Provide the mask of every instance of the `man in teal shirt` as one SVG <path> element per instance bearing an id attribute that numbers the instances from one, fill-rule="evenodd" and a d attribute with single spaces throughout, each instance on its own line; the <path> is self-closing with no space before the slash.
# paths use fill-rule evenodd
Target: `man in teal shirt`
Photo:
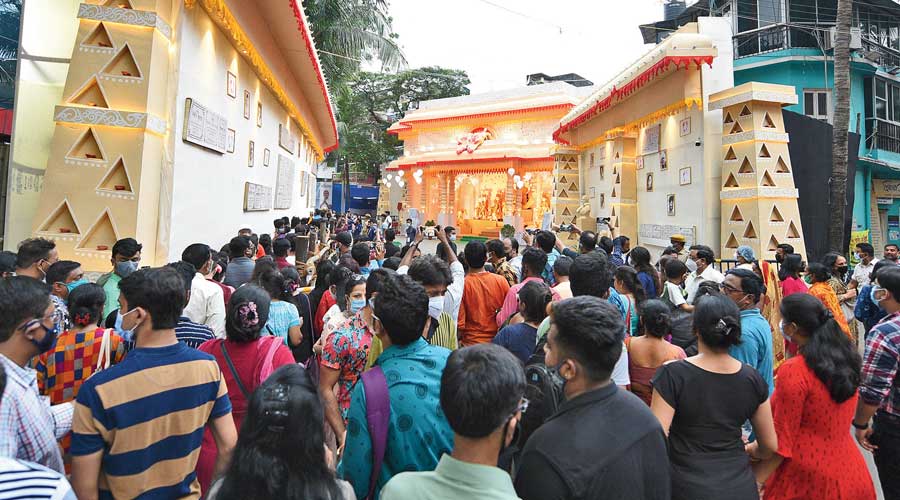
<path id="1" fill-rule="evenodd" d="M 389 481 L 382 491 L 382 500 L 432 500 L 477 498 L 483 500 L 514 500 L 519 499 L 508 473 L 497 467 L 498 458 L 502 450 L 510 445 L 520 418 L 526 382 L 520 362 L 511 352 L 500 346 L 492 344 L 479 344 L 455 351 L 450 355 L 442 377 L 441 406 L 454 432 L 454 448 L 452 454 L 445 454 L 433 472 L 403 472 Z"/>
<path id="2" fill-rule="evenodd" d="M 436 467 L 442 454 L 450 452 L 453 446 L 453 433 L 440 405 L 441 376 L 450 353 L 448 349 L 429 345 L 422 337 L 428 315 L 428 297 L 423 287 L 405 275 L 392 275 L 385 280 L 379 293 L 373 297 L 374 309 L 372 329 L 383 345 L 384 350 L 375 363 L 383 372 L 387 383 L 390 413 L 385 451 L 373 498 L 379 498 L 380 490 L 391 477 L 403 471 L 431 471 Z M 368 428 L 366 399 L 364 383 L 360 380 L 354 388 L 352 394 L 343 456 L 339 468 L 339 474 L 353 485 L 357 498 L 367 498 L 374 461 L 372 441 Z"/>
<path id="3" fill-rule="evenodd" d="M 764 294 L 765 288 L 761 278 L 751 271 L 744 269 L 731 269 L 726 275 L 724 281 L 720 286 L 723 293 L 736 303 L 741 312 L 741 340 L 740 344 L 732 346 L 729 351 L 730 355 L 736 359 L 755 368 L 767 383 L 770 396 L 774 389 L 773 366 L 772 332 L 769 323 L 761 314 L 757 307 L 760 297 Z"/>
<path id="4" fill-rule="evenodd" d="M 98 279 L 97 284 L 103 287 L 106 297 L 103 313 L 104 318 L 118 308 L 119 290 L 119 282 L 138 269 L 141 256 L 142 245 L 133 238 L 124 238 L 119 240 L 113 245 L 111 262 L 113 266 L 113 271 L 102 276 Z"/>

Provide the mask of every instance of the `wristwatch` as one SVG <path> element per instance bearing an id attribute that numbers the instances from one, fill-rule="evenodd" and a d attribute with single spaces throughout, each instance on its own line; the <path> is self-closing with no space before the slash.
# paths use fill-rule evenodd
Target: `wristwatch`
<path id="1" fill-rule="evenodd" d="M 853 427 L 859 430 L 867 430 L 869 427 L 869 423 L 867 422 L 863 424 L 859 424 L 854 421 L 851 422 Z"/>

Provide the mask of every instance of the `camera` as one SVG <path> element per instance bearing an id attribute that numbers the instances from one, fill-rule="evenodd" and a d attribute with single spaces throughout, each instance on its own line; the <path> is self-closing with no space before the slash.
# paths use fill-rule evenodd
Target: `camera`
<path id="1" fill-rule="evenodd" d="M 695 141 L 695 145 L 696 147 L 700 147 L 702 144 L 700 139 L 698 139 Z"/>
<path id="2" fill-rule="evenodd" d="M 527 234 L 532 235 L 536 234 L 538 230 L 536 230 L 538 229 L 528 228 L 524 230 Z"/>
<path id="3" fill-rule="evenodd" d="M 559 231 L 562 232 L 570 232 L 574 229 L 572 224 L 561 224 L 559 227 Z"/>
<path id="4" fill-rule="evenodd" d="M 611 220 L 611 217 L 598 217 L 597 219 L 597 223 L 599 224 L 606 225 L 608 226 Z"/>

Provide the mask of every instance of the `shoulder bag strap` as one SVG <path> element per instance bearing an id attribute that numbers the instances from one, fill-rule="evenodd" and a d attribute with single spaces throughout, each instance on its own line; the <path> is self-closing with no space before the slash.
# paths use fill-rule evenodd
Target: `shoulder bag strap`
<path id="1" fill-rule="evenodd" d="M 97 364 L 95 368 L 95 372 L 107 369 L 111 364 L 110 356 L 111 344 L 111 339 L 112 329 L 101 330 L 101 336 L 100 349 Z"/>
<path id="2" fill-rule="evenodd" d="M 369 370 L 362 373 L 362 379 L 366 400 L 366 409 L 367 425 L 372 443 L 373 455 L 373 464 L 367 498 L 369 500 L 374 500 L 376 487 L 385 455 L 389 421 L 390 417 L 390 404 L 388 388 L 384 374 L 380 366 L 376 366 Z"/>
<path id="3" fill-rule="evenodd" d="M 242 382 L 240 377 L 226 349 L 224 341 L 220 343 L 221 350 L 228 366 L 240 390 L 245 398 L 249 398 L 249 393 L 246 389 Z"/>

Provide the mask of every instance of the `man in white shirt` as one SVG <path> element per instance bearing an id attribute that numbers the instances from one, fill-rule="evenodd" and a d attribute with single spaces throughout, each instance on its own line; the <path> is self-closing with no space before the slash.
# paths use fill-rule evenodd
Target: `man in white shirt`
<path id="1" fill-rule="evenodd" d="M 459 311 L 463 293 L 465 277 L 465 270 L 455 254 L 448 252 L 449 266 L 453 281 L 447 288 L 444 294 L 444 304 L 443 311 L 451 316 L 454 322 L 458 320 Z M 407 274 L 409 266 L 413 259 L 419 244 L 424 238 L 422 231 L 417 231 L 415 238 L 397 270 L 398 274 Z M 445 231 L 437 231 L 437 238 L 444 244 L 449 246 L 449 241 Z"/>
<path id="2" fill-rule="evenodd" d="M 870 283 L 870 275 L 874 269 L 875 264 L 879 261 L 875 257 L 874 252 L 874 248 L 871 244 L 863 242 L 856 245 L 855 250 L 859 261 L 854 268 L 849 287 L 859 289 Z"/>
<path id="3" fill-rule="evenodd" d="M 205 276 L 214 272 L 216 264 L 212 257 L 211 249 L 207 244 L 196 243 L 188 246 L 182 253 L 182 260 L 193 265 L 197 271 L 191 283 L 191 291 L 189 301 L 183 312 L 184 316 L 188 317 L 193 322 L 203 324 L 211 328 L 218 338 L 225 338 L 225 307 L 222 289 L 217 285 L 208 281 Z"/>
<path id="4" fill-rule="evenodd" d="M 700 284 L 704 281 L 712 281 L 718 283 L 723 283 L 725 276 L 714 267 L 715 257 L 713 250 L 709 247 L 704 245 L 695 245 L 690 247 L 689 259 L 693 261 L 696 265 L 697 269 L 691 273 L 687 280 L 686 289 L 688 295 L 686 301 L 692 305 Z"/>

